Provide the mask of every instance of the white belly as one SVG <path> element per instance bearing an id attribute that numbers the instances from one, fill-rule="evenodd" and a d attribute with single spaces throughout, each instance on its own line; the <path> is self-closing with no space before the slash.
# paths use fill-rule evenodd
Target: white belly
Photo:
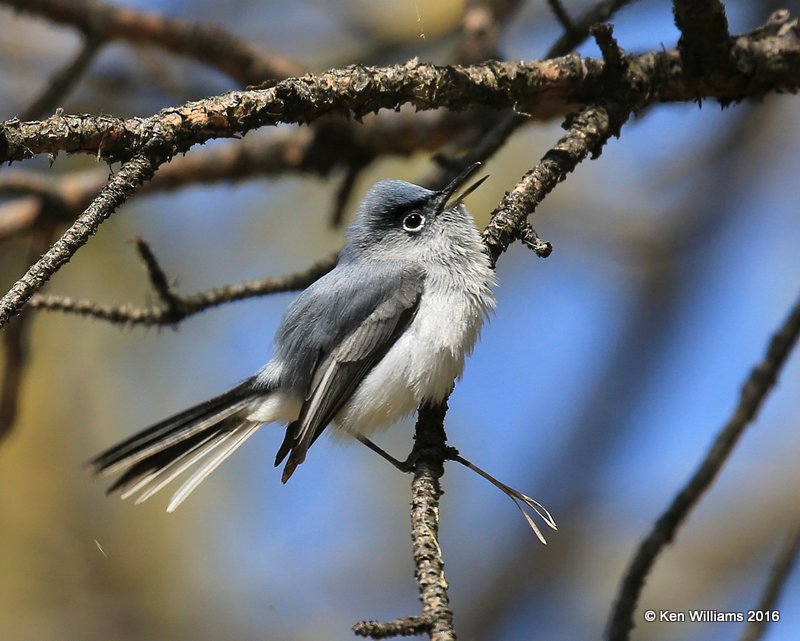
<path id="1" fill-rule="evenodd" d="M 492 282 L 492 273 L 487 263 L 484 278 L 471 280 L 482 284 L 471 291 L 457 290 L 444 286 L 436 274 L 429 273 L 420 306 L 412 323 L 383 358 L 370 372 L 334 420 L 335 426 L 348 432 L 368 434 L 387 426 L 411 414 L 425 401 L 438 402 L 445 398 L 454 383 L 463 373 L 465 357 L 472 351 L 487 313 L 495 302 L 488 285 Z"/>

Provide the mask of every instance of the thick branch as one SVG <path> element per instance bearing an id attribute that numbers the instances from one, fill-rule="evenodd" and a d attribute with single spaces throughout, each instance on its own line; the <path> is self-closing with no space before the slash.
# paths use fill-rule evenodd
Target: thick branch
<path id="1" fill-rule="evenodd" d="M 149 179 L 164 159 L 160 157 L 140 154 L 125 163 L 89 207 L 48 250 L 45 254 L 40 257 L 0 300 L 0 327 L 4 326 L 9 320 L 52 275 L 73 256 L 76 251 L 96 232 L 102 222 L 110 216 L 133 192 L 139 184 Z"/>
<path id="2" fill-rule="evenodd" d="M 435 150 L 461 131 L 476 124 L 477 114 L 445 111 L 416 114 L 405 111 L 401 113 L 387 112 L 360 125 L 342 122 L 320 121 L 317 127 L 274 131 L 267 137 L 256 137 L 198 150 L 191 154 L 175 158 L 137 192 L 141 195 L 177 189 L 201 183 L 206 184 L 280 175 L 287 172 L 295 172 L 326 176 L 339 166 L 362 166 L 383 155 L 407 156 L 423 150 Z M 10 170 L 0 173 L 0 193 L 36 195 L 50 202 L 58 201 L 60 212 L 69 220 L 85 209 L 107 180 L 108 172 L 104 167 L 94 170 L 57 175 Z M 35 201 L 17 200 L 0 206 L 0 241 L 12 235 L 26 232 L 34 222 L 39 206 Z"/>
<path id="3" fill-rule="evenodd" d="M 513 108 L 542 116 L 572 110 L 575 105 L 609 101 L 603 61 L 572 55 L 557 59 L 530 63 L 510 62 L 491 62 L 465 67 L 443 67 L 415 62 L 389 67 L 350 67 L 314 76 L 285 80 L 268 89 L 234 92 L 164 110 L 151 118 L 125 120 L 104 116 L 57 115 L 39 123 L 24 123 L 14 119 L 0 124 L 0 163 L 60 150 L 92 152 L 113 159 L 127 159 L 154 138 L 172 146 L 175 153 L 186 151 L 193 145 L 214 138 L 235 136 L 262 126 L 288 122 L 307 123 L 329 113 L 359 118 L 370 112 L 407 104 L 423 110 L 445 107 L 458 110 L 477 105 L 498 108 Z M 775 36 L 738 38 L 734 51 L 738 74 L 717 78 L 705 96 L 698 96 L 696 83 L 686 83 L 678 51 L 656 52 L 628 58 L 629 68 L 624 76 L 625 92 L 638 94 L 641 106 L 658 102 L 695 100 L 699 97 L 712 97 L 727 101 L 760 96 L 769 91 L 800 89 L 800 44 L 796 24 Z"/>
<path id="4" fill-rule="evenodd" d="M 174 53 L 190 57 L 216 68 L 244 85 L 255 84 L 270 79 L 282 79 L 303 74 L 305 70 L 299 65 L 272 52 L 262 52 L 244 40 L 215 25 L 207 25 L 182 21 L 154 13 L 148 13 L 88 0 L 0 0 L 0 2 L 22 11 L 43 17 L 52 22 L 75 27 L 101 42 L 120 40 L 139 45 L 152 45 Z"/>
<path id="5" fill-rule="evenodd" d="M 739 402 L 732 416 L 718 434 L 706 456 L 698 468 L 667 509 L 657 520 L 652 530 L 641 544 L 628 568 L 619 590 L 616 602 L 611 613 L 608 632 L 608 641 L 627 641 L 633 626 L 633 615 L 647 576 L 661 551 L 674 537 L 679 527 L 714 480 L 746 428 L 755 418 L 764 400 L 776 381 L 779 373 L 800 335 L 800 298 L 780 329 L 771 340 L 764 358 L 751 372 L 742 389 Z"/>

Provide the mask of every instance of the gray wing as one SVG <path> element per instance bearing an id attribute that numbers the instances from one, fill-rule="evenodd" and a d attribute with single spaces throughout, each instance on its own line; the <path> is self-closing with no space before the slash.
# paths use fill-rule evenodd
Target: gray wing
<path id="1" fill-rule="evenodd" d="M 383 293 L 363 320 L 337 342 L 318 352 L 299 417 L 287 427 L 286 436 L 276 457 L 276 467 L 289 455 L 282 477 L 285 483 L 298 465 L 302 463 L 309 448 L 350 397 L 364 378 L 381 359 L 410 324 L 418 308 L 424 286 L 424 277 L 420 269 L 405 266 L 387 279 L 385 274 L 381 275 Z"/>

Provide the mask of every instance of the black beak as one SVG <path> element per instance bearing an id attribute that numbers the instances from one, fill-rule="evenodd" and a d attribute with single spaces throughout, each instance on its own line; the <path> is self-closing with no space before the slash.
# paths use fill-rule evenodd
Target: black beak
<path id="1" fill-rule="evenodd" d="M 450 200 L 472 174 L 481 167 L 481 162 L 476 162 L 468 167 L 457 176 L 450 184 L 440 191 L 437 197 L 434 210 L 437 215 L 441 213 L 447 209 L 451 209 L 461 204 L 465 198 L 481 185 L 489 176 L 485 176 L 468 187 L 452 204 L 448 204 Z"/>

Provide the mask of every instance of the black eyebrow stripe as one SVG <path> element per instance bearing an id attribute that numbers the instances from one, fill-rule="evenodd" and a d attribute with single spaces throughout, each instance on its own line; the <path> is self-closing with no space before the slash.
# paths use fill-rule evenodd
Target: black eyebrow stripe
<path id="1" fill-rule="evenodd" d="M 429 199 L 429 197 L 422 197 L 413 201 L 402 203 L 396 206 L 395 210 L 392 212 L 395 217 L 399 217 L 404 214 L 412 210 L 419 208 L 426 203 Z"/>

